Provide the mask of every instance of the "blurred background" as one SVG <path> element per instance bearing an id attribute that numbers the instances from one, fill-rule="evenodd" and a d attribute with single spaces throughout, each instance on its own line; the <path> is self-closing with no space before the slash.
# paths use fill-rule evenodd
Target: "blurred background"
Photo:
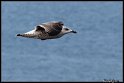
<path id="1" fill-rule="evenodd" d="M 123 3 L 118 1 L 114 2 L 104 1 L 99 2 L 95 1 L 94 2 L 86 1 L 78 2 L 64 1 L 60 2 L 54 1 L 48 2 L 43 1 L 39 2 L 31 1 L 28 2 L 24 1 L 20 2 L 12 1 L 13 2 L 7 1 L 2 1 L 2 33 L 1 31 L 2 37 L 2 81 L 103 81 L 104 79 L 111 80 L 117 80 L 122 81 L 122 60 L 123 62 L 122 55 L 122 34 L 123 36 L 122 29 L 123 8 Z M 16 34 L 26 32 L 32 30 L 37 25 L 46 22 L 50 21 L 62 21 L 65 25 L 78 32 L 77 34 L 68 34 L 58 39 L 47 40 L 43 41 L 42 40 L 25 38 L 20 37 L 16 37 Z"/>

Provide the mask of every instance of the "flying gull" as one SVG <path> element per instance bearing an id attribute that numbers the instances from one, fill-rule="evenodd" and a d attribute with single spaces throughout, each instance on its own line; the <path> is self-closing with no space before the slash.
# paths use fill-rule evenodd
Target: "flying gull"
<path id="1" fill-rule="evenodd" d="M 40 40 L 52 39 L 59 38 L 66 34 L 71 33 L 78 33 L 76 31 L 72 30 L 65 26 L 64 26 L 63 22 L 58 21 L 60 22 L 53 21 L 51 22 L 49 22 L 43 23 L 35 27 L 35 29 L 25 33 L 21 34 L 17 34 L 17 36 L 25 37 L 29 38 L 42 39 Z"/>

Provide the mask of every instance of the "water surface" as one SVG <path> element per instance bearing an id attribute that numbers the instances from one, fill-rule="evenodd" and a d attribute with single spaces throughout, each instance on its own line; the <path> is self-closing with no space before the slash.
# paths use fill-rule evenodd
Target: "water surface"
<path id="1" fill-rule="evenodd" d="M 122 2 L 64 2 L 25 2 L 27 1 L 21 2 L 4 2 L 3 0 L 2 5 L 2 81 L 102 81 L 105 79 L 112 79 L 122 81 L 122 17 Z M 16 37 L 16 34 L 26 32 L 33 29 L 37 25 L 44 22 L 48 22 L 49 21 L 62 21 L 65 25 L 70 27 L 78 32 L 77 34 L 68 34 L 58 39 L 49 40 L 43 41 L 36 39 L 30 39 L 26 38 Z"/>

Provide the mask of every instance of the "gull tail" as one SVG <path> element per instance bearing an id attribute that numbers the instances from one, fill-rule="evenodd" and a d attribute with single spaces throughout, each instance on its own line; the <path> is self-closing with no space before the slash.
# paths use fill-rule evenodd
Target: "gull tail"
<path id="1" fill-rule="evenodd" d="M 36 35 L 32 34 L 17 34 L 17 36 L 25 37 L 30 38 L 32 38 Z"/>
<path id="2" fill-rule="evenodd" d="M 29 35 L 27 34 L 17 34 L 17 36 L 27 37 Z"/>
<path id="3" fill-rule="evenodd" d="M 17 34 L 17 36 L 23 36 L 21 34 Z"/>

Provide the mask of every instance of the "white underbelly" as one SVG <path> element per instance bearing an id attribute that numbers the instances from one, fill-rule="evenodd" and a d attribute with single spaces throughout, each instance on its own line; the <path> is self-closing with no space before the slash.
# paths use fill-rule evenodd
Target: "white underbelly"
<path id="1" fill-rule="evenodd" d="M 38 33 L 40 32 L 36 32 L 33 30 L 31 31 L 30 31 L 26 33 L 23 34 L 23 37 L 31 38 L 40 39 L 52 39 L 61 37 L 63 35 L 59 36 L 61 35 L 52 36 L 48 36 L 50 35 L 47 33 L 40 33 L 42 32 Z"/>

